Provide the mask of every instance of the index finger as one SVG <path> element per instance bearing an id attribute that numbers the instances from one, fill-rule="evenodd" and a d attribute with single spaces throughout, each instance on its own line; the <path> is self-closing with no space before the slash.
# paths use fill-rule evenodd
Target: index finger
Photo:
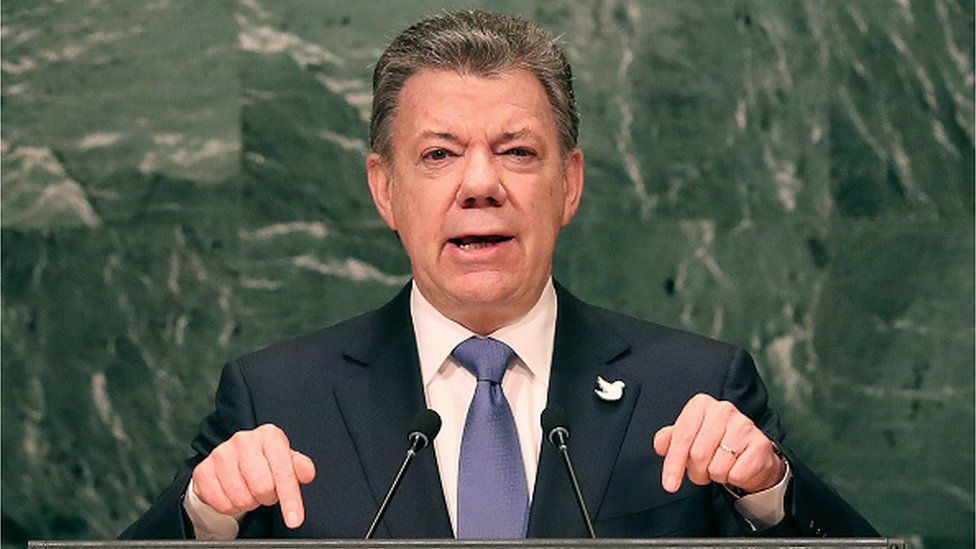
<path id="1" fill-rule="evenodd" d="M 663 487 L 670 492 L 676 492 L 680 486 L 685 473 L 690 450 L 693 443 L 702 424 L 704 416 L 704 407 L 699 399 L 693 397 L 685 406 L 675 422 L 671 434 L 671 439 L 664 461 L 662 476 Z"/>
<path id="2" fill-rule="evenodd" d="M 304 522 L 304 508 L 298 481 L 295 474 L 292 458 L 292 452 L 286 437 L 280 435 L 266 440 L 263 446 L 263 451 L 268 462 L 275 484 L 275 489 L 282 514 L 286 526 L 293 529 L 298 527 Z"/>

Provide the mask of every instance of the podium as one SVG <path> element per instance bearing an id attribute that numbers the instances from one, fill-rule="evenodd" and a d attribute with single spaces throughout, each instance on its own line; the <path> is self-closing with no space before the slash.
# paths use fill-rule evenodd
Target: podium
<path id="1" fill-rule="evenodd" d="M 906 541 L 900 538 L 660 538 L 656 539 L 537 539 L 515 540 L 304 540 L 241 540 L 214 542 L 198 541 L 29 541 L 28 549 L 155 549 L 174 548 L 197 549 L 311 549 L 315 548 L 334 549 L 382 549 L 405 548 L 415 549 L 500 548 L 534 549 L 577 548 L 689 548 L 781 548 L 804 549 L 828 548 L 889 549 L 906 549 Z"/>

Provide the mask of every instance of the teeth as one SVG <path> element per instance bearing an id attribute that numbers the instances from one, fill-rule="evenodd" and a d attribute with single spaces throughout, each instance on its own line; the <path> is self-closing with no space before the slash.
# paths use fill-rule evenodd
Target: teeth
<path id="1" fill-rule="evenodd" d="M 476 243 L 465 243 L 459 244 L 459 248 L 463 250 L 477 250 L 484 249 L 490 247 L 494 245 L 494 243 L 488 242 L 478 242 Z"/>

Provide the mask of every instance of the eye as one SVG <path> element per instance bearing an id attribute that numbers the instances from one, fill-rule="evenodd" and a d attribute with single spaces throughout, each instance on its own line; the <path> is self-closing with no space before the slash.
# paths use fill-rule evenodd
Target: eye
<path id="1" fill-rule="evenodd" d="M 505 154 L 519 158 L 527 158 L 535 155 L 534 151 L 530 149 L 523 147 L 514 147 L 504 152 Z"/>
<path id="2" fill-rule="evenodd" d="M 443 148 L 436 148 L 427 151 L 422 154 L 422 159 L 429 162 L 441 162 L 447 159 L 448 157 L 453 156 L 453 153 L 447 149 Z"/>

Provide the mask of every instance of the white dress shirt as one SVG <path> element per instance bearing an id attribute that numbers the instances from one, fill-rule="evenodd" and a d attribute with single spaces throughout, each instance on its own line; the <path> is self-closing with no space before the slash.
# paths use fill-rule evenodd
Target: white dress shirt
<path id="1" fill-rule="evenodd" d="M 458 364 L 450 355 L 457 344 L 477 334 L 439 313 L 413 284 L 410 299 L 410 311 L 414 327 L 426 404 L 442 417 L 442 427 L 433 444 L 450 521 L 455 532 L 457 528 L 457 485 L 461 439 L 468 408 L 476 386 L 475 376 Z M 539 418 L 546 405 L 554 343 L 557 308 L 555 289 L 550 278 L 538 301 L 526 315 L 488 335 L 507 344 L 516 353 L 516 359 L 510 364 L 501 384 L 516 422 L 530 500 L 532 496 L 543 437 Z M 784 500 L 790 474 L 789 469 L 780 484 L 761 492 L 737 498 L 733 506 L 754 529 L 763 529 L 778 523 L 785 515 Z M 237 537 L 239 516 L 234 517 L 218 513 L 196 497 L 191 481 L 183 504 L 194 527 L 197 539 L 225 540 Z"/>
<path id="2" fill-rule="evenodd" d="M 474 393 L 477 381 L 474 375 L 457 363 L 450 355 L 456 346 L 476 334 L 444 316 L 428 302 L 414 283 L 410 304 L 417 344 L 426 403 L 442 417 L 442 428 L 434 443 L 441 481 L 452 526 L 457 531 L 457 487 L 461 440 L 468 408 Z M 510 346 L 517 356 L 508 367 L 501 384 L 515 419 L 530 498 L 532 497 L 542 439 L 540 416 L 546 405 L 555 334 L 557 301 L 551 279 L 545 287 L 539 300 L 525 316 L 488 335 Z"/>

